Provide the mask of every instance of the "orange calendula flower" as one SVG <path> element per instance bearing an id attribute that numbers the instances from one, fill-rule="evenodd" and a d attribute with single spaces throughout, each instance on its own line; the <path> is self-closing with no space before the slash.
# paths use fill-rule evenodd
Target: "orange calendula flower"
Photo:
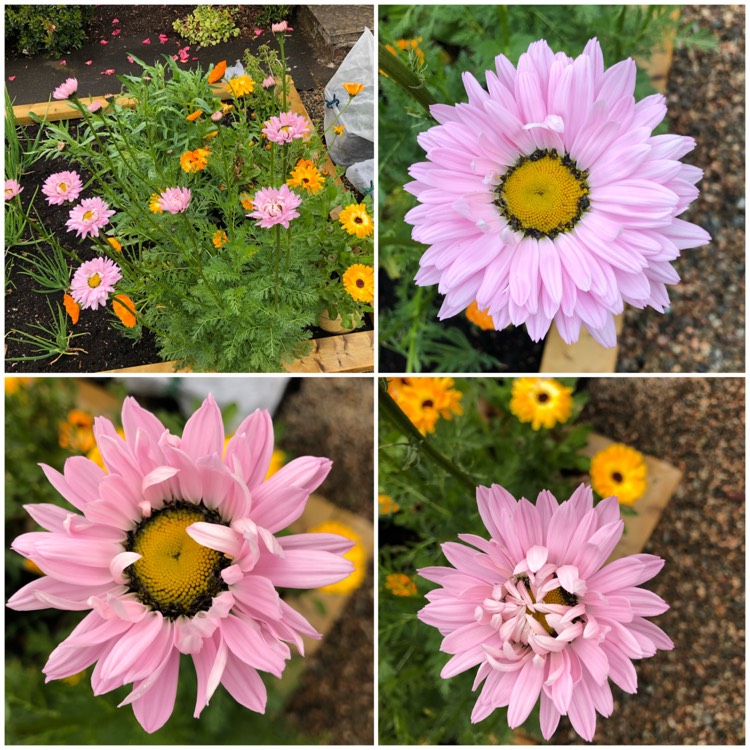
<path id="1" fill-rule="evenodd" d="M 197 110 L 191 113 L 192 114 L 187 115 L 185 119 L 192 122 L 196 120 L 203 114 L 202 110 Z"/>
<path id="2" fill-rule="evenodd" d="M 106 237 L 107 241 L 116 252 L 122 252 L 122 247 L 120 242 L 116 238 L 110 237 Z"/>
<path id="3" fill-rule="evenodd" d="M 122 323 L 128 328 L 132 328 L 136 326 L 135 306 L 132 300 L 126 295 L 119 294 L 113 297 L 113 310 Z"/>
<path id="4" fill-rule="evenodd" d="M 410 378 L 408 384 L 404 384 L 398 391 L 397 395 L 392 394 L 399 406 L 423 435 L 434 431 L 439 418 L 450 420 L 454 415 L 458 416 L 463 413 L 461 405 L 462 393 L 454 388 L 454 379 L 447 377 L 421 377 L 419 378 Z"/>
<path id="5" fill-rule="evenodd" d="M 244 209 L 250 211 L 254 209 L 254 202 L 251 195 L 248 193 L 241 193 L 239 197 L 242 205 Z"/>
<path id="6" fill-rule="evenodd" d="M 186 151 L 180 158 L 180 163 L 182 170 L 189 173 L 200 171 L 207 166 L 207 162 L 210 152 L 208 149 L 200 148 L 193 151 Z"/>
<path id="7" fill-rule="evenodd" d="M 80 312 L 80 306 L 73 298 L 70 294 L 66 293 L 64 294 L 63 303 L 64 307 L 71 320 L 74 325 L 78 323 Z"/>
<path id="8" fill-rule="evenodd" d="M 398 48 L 407 52 L 413 51 L 417 57 L 420 63 L 423 63 L 425 58 L 424 53 L 419 47 L 419 45 L 423 39 L 422 37 L 411 39 L 402 39 L 395 41 Z"/>
<path id="9" fill-rule="evenodd" d="M 353 97 L 360 93 L 365 89 L 365 85 L 360 83 L 342 83 L 342 86 L 349 95 Z"/>
<path id="10" fill-rule="evenodd" d="M 66 421 L 60 423 L 58 441 L 60 447 L 75 452 L 87 453 L 95 446 L 95 440 L 93 430 L 94 419 L 92 415 L 87 412 L 77 409 L 73 409 L 68 414 Z"/>
<path id="11" fill-rule="evenodd" d="M 32 379 L 28 377 L 6 376 L 4 382 L 5 395 L 12 395 L 16 393 L 21 389 L 31 383 Z"/>
<path id="12" fill-rule="evenodd" d="M 385 586 L 394 596 L 407 597 L 415 596 L 417 593 L 417 587 L 413 578 L 403 573 L 392 573 L 385 576 Z"/>
<path id="13" fill-rule="evenodd" d="M 374 271 L 372 267 L 361 264 L 354 264 L 345 271 L 343 277 L 343 283 L 346 290 L 352 298 L 358 301 L 368 303 L 372 302 L 374 298 Z"/>
<path id="14" fill-rule="evenodd" d="M 214 66 L 212 70 L 209 72 L 207 80 L 209 84 L 213 84 L 218 82 L 225 74 L 227 65 L 226 60 L 222 60 Z"/>
<path id="15" fill-rule="evenodd" d="M 483 330 L 495 330 L 495 326 L 493 321 L 487 310 L 483 311 L 480 310 L 476 301 L 473 301 L 466 310 L 465 314 L 468 320 L 476 325 Z"/>
<path id="16" fill-rule="evenodd" d="M 379 494 L 378 497 L 379 513 L 386 515 L 395 513 L 400 510 L 400 506 L 388 495 L 384 494 Z"/>
<path id="17" fill-rule="evenodd" d="M 337 126 L 333 126 L 332 131 L 337 135 L 342 135 L 344 131 L 344 127 L 343 125 L 339 125 Z"/>
<path id="18" fill-rule="evenodd" d="M 219 229 L 213 234 L 212 241 L 213 245 L 218 249 L 228 242 L 228 236 L 225 231 Z"/>
<path id="19" fill-rule="evenodd" d="M 372 234 L 374 230 L 374 224 L 372 219 L 369 215 L 365 203 L 349 205 L 342 210 L 339 216 L 339 221 L 341 225 L 350 235 L 354 235 L 360 238 L 365 238 Z"/>
<path id="20" fill-rule="evenodd" d="M 325 178 L 318 170 L 314 163 L 310 160 L 302 159 L 297 164 L 291 174 L 291 178 L 287 180 L 287 184 L 291 187 L 296 187 L 301 188 L 312 194 L 316 194 L 322 190 L 324 186 Z"/>

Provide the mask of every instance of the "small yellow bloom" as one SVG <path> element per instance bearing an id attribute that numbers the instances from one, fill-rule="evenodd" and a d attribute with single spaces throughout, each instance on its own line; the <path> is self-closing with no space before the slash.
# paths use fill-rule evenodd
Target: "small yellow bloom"
<path id="1" fill-rule="evenodd" d="M 333 132 L 337 135 L 342 135 L 344 131 L 344 126 L 342 125 L 336 125 L 338 126 L 333 126 Z"/>
<path id="2" fill-rule="evenodd" d="M 480 310 L 476 301 L 473 301 L 467 309 L 465 313 L 468 320 L 483 330 L 495 330 L 495 326 L 491 316 L 488 314 L 488 310 L 482 311 Z"/>
<path id="3" fill-rule="evenodd" d="M 533 430 L 538 430 L 543 426 L 547 429 L 552 429 L 556 424 L 566 422 L 571 416 L 573 407 L 572 388 L 567 387 L 552 379 L 534 378 L 519 378 L 513 381 L 510 410 L 520 421 L 526 423 L 531 422 Z"/>
<path id="4" fill-rule="evenodd" d="M 76 453 L 87 453 L 95 444 L 93 429 L 94 419 L 89 413 L 78 409 L 73 409 L 68 414 L 66 422 L 60 422 L 59 429 L 58 442 L 60 447 Z"/>
<path id="5" fill-rule="evenodd" d="M 352 298 L 360 302 L 371 303 L 374 298 L 374 271 L 372 267 L 361 264 L 354 264 L 348 268 L 344 273 L 342 281 L 346 290 Z"/>
<path id="6" fill-rule="evenodd" d="M 400 507 L 389 495 L 383 494 L 379 494 L 378 497 L 379 513 L 386 515 L 393 514 L 399 511 Z"/>
<path id="7" fill-rule="evenodd" d="M 342 83 L 342 86 L 351 97 L 355 96 L 363 91 L 366 85 L 359 83 Z"/>
<path id="8" fill-rule="evenodd" d="M 160 202 L 160 194 L 152 194 L 150 197 L 148 206 L 150 211 L 155 214 L 159 214 L 163 213 L 163 209 Z"/>
<path id="9" fill-rule="evenodd" d="M 191 113 L 192 114 L 187 115 L 185 119 L 192 122 L 198 119 L 203 114 L 202 110 L 197 110 Z"/>
<path id="10" fill-rule="evenodd" d="M 602 497 L 616 496 L 621 504 L 631 505 L 645 493 L 647 486 L 647 468 L 643 455 L 639 451 L 622 444 L 614 444 L 599 452 L 592 458 L 590 471 L 593 489 Z"/>
<path id="11" fill-rule="evenodd" d="M 228 236 L 225 231 L 219 229 L 213 234 L 212 241 L 213 245 L 218 249 L 228 242 Z"/>
<path id="12" fill-rule="evenodd" d="M 402 39 L 395 41 L 398 48 L 406 52 L 413 51 L 417 57 L 420 63 L 424 63 L 425 56 L 423 51 L 419 47 L 419 45 L 423 39 L 421 36 L 413 39 Z"/>
<path id="13" fill-rule="evenodd" d="M 218 129 L 215 131 L 207 133 L 204 137 L 204 140 L 210 139 L 216 137 L 218 134 Z"/>
<path id="14" fill-rule="evenodd" d="M 297 164 L 291 173 L 291 177 L 287 180 L 287 184 L 291 187 L 297 187 L 305 190 L 311 194 L 316 194 L 322 190 L 325 182 L 325 178 L 318 170 L 314 163 L 310 160 L 302 159 Z"/>
<path id="15" fill-rule="evenodd" d="M 349 205 L 342 210 L 339 216 L 339 221 L 342 227 L 351 235 L 355 235 L 359 238 L 365 238 L 372 234 L 374 230 L 374 224 L 372 219 L 369 215 L 365 203 Z"/>
<path id="16" fill-rule="evenodd" d="M 253 92 L 255 83 L 248 75 L 242 75 L 231 79 L 228 81 L 228 86 L 233 96 L 238 97 L 244 96 Z"/>
<path id="17" fill-rule="evenodd" d="M 385 576 L 385 586 L 394 596 L 407 597 L 416 596 L 417 592 L 417 588 L 415 580 L 411 577 L 402 573 L 392 573 Z"/>
<path id="18" fill-rule="evenodd" d="M 320 533 L 337 534 L 355 542 L 354 546 L 342 556 L 353 563 L 354 569 L 350 575 L 341 581 L 320 588 L 320 592 L 335 594 L 347 594 L 353 591 L 361 585 L 365 577 L 366 559 L 366 553 L 359 535 L 351 528 L 341 522 L 333 521 L 328 521 L 306 530 L 310 533 Z"/>
<path id="19" fill-rule="evenodd" d="M 28 385 L 33 379 L 28 377 L 9 376 L 5 376 L 4 385 L 5 395 L 12 395 L 18 392 L 22 387 Z"/>
<path id="20" fill-rule="evenodd" d="M 463 413 L 461 403 L 462 393 L 454 388 L 454 379 L 447 377 L 419 377 L 409 379 L 409 384 L 399 388 L 394 399 L 418 430 L 424 435 L 434 431 L 439 418 L 450 419 Z"/>
<path id="21" fill-rule="evenodd" d="M 122 252 L 122 247 L 120 242 L 116 238 L 112 237 L 106 237 L 107 241 L 116 252 Z"/>
<path id="22" fill-rule="evenodd" d="M 193 151 L 187 151 L 182 154 L 180 158 L 180 163 L 182 170 L 189 173 L 203 170 L 207 165 L 207 161 L 210 154 L 208 149 L 200 148 Z"/>

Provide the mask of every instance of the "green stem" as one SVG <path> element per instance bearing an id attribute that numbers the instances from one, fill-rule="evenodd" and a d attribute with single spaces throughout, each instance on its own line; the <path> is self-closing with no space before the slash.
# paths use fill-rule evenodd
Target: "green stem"
<path id="1" fill-rule="evenodd" d="M 281 249 L 280 224 L 276 224 L 275 228 L 276 232 L 276 246 L 275 269 L 275 288 L 274 290 L 275 306 L 278 311 L 278 297 L 279 281 L 280 259 Z"/>
<path id="2" fill-rule="evenodd" d="M 278 38 L 282 67 L 282 103 L 283 111 L 287 111 L 287 72 L 285 53 L 284 33 L 281 33 Z"/>
<path id="3" fill-rule="evenodd" d="M 422 314 L 421 307 L 424 294 L 424 287 L 418 287 L 415 298 L 415 302 L 418 312 L 413 318 L 412 324 L 407 335 L 408 345 L 406 368 L 406 372 L 410 373 L 419 371 L 418 360 L 416 352 L 419 334 L 424 318 Z"/>
<path id="4" fill-rule="evenodd" d="M 379 68 L 395 83 L 403 88 L 419 104 L 429 113 L 430 106 L 438 101 L 419 76 L 404 62 L 398 57 L 390 52 L 383 44 L 379 42 L 378 49 L 378 60 Z"/>
<path id="5" fill-rule="evenodd" d="M 291 241 L 292 227 L 291 222 L 286 233 L 286 261 L 285 272 L 288 273 L 289 271 L 290 261 Z"/>
<path id="6" fill-rule="evenodd" d="M 379 404 L 381 413 L 389 419 L 393 425 L 435 463 L 473 492 L 479 484 L 474 480 L 447 457 L 433 446 L 426 436 L 421 434 L 408 417 L 401 409 L 385 388 L 381 388 L 379 394 Z"/>

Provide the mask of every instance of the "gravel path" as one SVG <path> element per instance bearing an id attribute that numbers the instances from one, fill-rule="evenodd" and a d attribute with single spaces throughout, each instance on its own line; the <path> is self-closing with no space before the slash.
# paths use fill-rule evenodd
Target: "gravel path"
<path id="1" fill-rule="evenodd" d="M 597 722 L 596 744 L 744 744 L 744 653 L 745 649 L 744 540 L 744 380 L 732 378 L 593 379 L 590 383 L 590 402 L 583 415 L 601 433 L 670 462 L 684 471 L 683 478 L 644 551 L 666 558 L 665 567 L 649 586 L 671 604 L 671 610 L 655 619 L 675 642 L 675 649 L 636 664 L 639 690 L 635 695 L 627 695 L 616 687 L 613 717 Z M 581 744 L 565 720 L 552 742 L 563 744 Z"/>
<path id="2" fill-rule="evenodd" d="M 694 136 L 698 147 L 684 159 L 703 168 L 706 174 L 700 184 L 701 196 L 683 218 L 704 227 L 714 238 L 710 246 L 684 251 L 683 257 L 674 264 L 682 279 L 680 284 L 670 289 L 671 311 L 664 315 L 627 308 L 618 361 L 618 371 L 630 372 L 744 372 L 745 284 L 744 104 L 744 6 L 701 6 L 682 7 L 683 38 L 688 38 L 699 29 L 708 29 L 717 42 L 714 50 L 676 49 L 670 73 L 667 94 L 671 132 Z"/>

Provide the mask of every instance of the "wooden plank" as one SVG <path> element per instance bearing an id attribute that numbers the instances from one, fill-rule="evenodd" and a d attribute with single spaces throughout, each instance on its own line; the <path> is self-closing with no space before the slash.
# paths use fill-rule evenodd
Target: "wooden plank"
<path id="1" fill-rule="evenodd" d="M 373 355 L 374 331 L 362 331 L 313 340 L 313 350 L 311 354 L 303 358 L 296 360 L 286 368 L 288 372 L 297 373 L 365 372 L 372 372 L 374 367 Z"/>
<path id="2" fill-rule="evenodd" d="M 637 515 L 623 515 L 625 526 L 625 532 L 608 561 L 612 561 L 628 555 L 639 553 L 643 550 L 663 512 L 682 477 L 682 472 L 670 464 L 654 457 L 644 454 L 647 470 L 647 488 L 645 494 L 632 505 Z M 583 453 L 588 456 L 592 456 L 616 442 L 597 434 L 591 434 Z"/>
<path id="3" fill-rule="evenodd" d="M 582 325 L 578 341 L 573 344 L 566 344 L 554 325 L 547 336 L 545 343 L 540 369 L 540 373 L 615 373 L 618 347 L 606 348 L 597 342 Z M 622 315 L 617 315 L 615 319 L 615 325 L 618 337 L 622 329 Z"/>

